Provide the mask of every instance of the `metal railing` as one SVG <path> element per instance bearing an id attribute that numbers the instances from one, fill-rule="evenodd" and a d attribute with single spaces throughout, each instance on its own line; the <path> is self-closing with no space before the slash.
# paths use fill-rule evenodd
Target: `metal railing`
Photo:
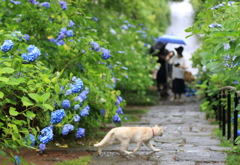
<path id="1" fill-rule="evenodd" d="M 240 92 L 235 89 L 237 88 L 230 86 L 224 86 L 226 87 L 219 88 L 219 92 L 217 96 L 216 95 L 218 102 L 218 107 L 219 108 L 215 109 L 217 122 L 218 120 L 219 122 L 219 127 L 222 131 L 222 136 L 226 136 L 226 132 L 227 134 L 227 139 L 230 140 L 232 135 L 232 121 L 233 123 L 233 144 L 236 145 L 235 142 L 236 139 L 238 135 L 238 111 L 236 108 L 238 105 L 239 104 Z M 232 104 L 233 106 L 232 102 L 233 100 L 234 104 L 234 111 L 231 106 Z M 233 91 L 234 93 L 234 97 L 233 99 L 231 98 L 232 94 Z M 233 117 L 231 116 L 232 114 L 233 111 Z M 226 103 L 226 106 L 223 105 Z M 226 101 L 225 103 L 222 101 Z M 227 128 L 226 126 L 227 124 Z"/>

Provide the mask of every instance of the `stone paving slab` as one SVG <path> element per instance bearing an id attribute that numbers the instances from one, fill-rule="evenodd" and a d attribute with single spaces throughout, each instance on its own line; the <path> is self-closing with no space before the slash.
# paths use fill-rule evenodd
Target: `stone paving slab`
<path id="1" fill-rule="evenodd" d="M 210 151 L 208 152 L 178 152 L 176 155 L 176 160 L 192 161 L 199 162 L 221 162 L 225 161 L 226 155 L 227 157 L 226 153 L 222 152 L 216 152 Z"/>

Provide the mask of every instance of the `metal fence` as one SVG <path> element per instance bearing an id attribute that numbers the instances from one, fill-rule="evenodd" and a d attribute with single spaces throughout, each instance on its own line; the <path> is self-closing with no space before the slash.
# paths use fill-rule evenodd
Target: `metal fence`
<path id="1" fill-rule="evenodd" d="M 238 135 L 238 110 L 235 108 L 237 107 L 239 103 L 240 95 L 239 91 L 236 91 L 236 88 L 231 86 L 227 86 L 225 87 L 219 88 L 219 92 L 217 96 L 214 97 L 216 97 L 218 101 L 218 105 L 215 110 L 216 114 L 216 118 L 218 122 L 219 120 L 219 127 L 222 131 L 222 136 L 226 136 L 227 133 L 227 138 L 228 140 L 231 139 L 232 135 L 232 122 L 233 124 L 233 144 L 236 145 L 235 142 L 236 139 Z M 234 98 L 233 99 L 230 97 L 234 96 Z M 234 105 L 233 107 L 231 106 Z"/>

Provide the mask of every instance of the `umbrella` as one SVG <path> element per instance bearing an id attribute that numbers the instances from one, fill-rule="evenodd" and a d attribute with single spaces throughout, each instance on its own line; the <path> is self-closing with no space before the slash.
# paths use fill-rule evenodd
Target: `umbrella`
<path id="1" fill-rule="evenodd" d="M 157 39 L 157 42 L 168 43 L 181 44 L 186 45 L 186 43 L 180 38 L 174 35 L 166 34 L 162 36 Z"/>

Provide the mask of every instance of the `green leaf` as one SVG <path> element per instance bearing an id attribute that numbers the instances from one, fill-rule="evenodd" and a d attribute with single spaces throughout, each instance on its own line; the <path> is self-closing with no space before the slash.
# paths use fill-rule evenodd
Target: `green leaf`
<path id="1" fill-rule="evenodd" d="M 51 105 L 47 104 L 43 104 L 41 105 L 50 110 L 53 110 L 53 107 Z"/>
<path id="2" fill-rule="evenodd" d="M 37 102 L 39 101 L 38 97 L 40 97 L 38 94 L 34 93 L 28 93 L 28 94 L 31 98 Z"/>
<path id="3" fill-rule="evenodd" d="M 46 77 L 42 80 L 48 84 L 51 83 L 51 80 Z"/>
<path id="4" fill-rule="evenodd" d="M 9 85 L 19 85 L 19 83 L 18 79 L 17 79 L 13 77 L 11 77 L 9 81 L 6 83 Z"/>
<path id="5" fill-rule="evenodd" d="M 238 104 L 238 107 L 237 105 L 236 110 L 240 110 L 240 104 Z"/>
<path id="6" fill-rule="evenodd" d="M 41 97 L 43 98 L 43 101 L 47 101 L 45 100 L 49 99 L 50 95 L 50 92 L 46 92 L 48 93 L 44 93 Z"/>
<path id="7" fill-rule="evenodd" d="M 233 53 L 233 54 L 238 55 L 240 54 L 240 46 L 238 46 Z"/>
<path id="8" fill-rule="evenodd" d="M 9 67 L 6 67 L 1 69 L 1 73 L 13 73 L 15 70 L 14 69 Z"/>
<path id="9" fill-rule="evenodd" d="M 5 77 L 0 77 L 0 81 L 7 83 L 9 80 L 9 78 Z"/>
<path id="10" fill-rule="evenodd" d="M 61 93 L 60 92 L 60 86 L 57 84 L 56 83 L 54 88 L 57 94 Z"/>
<path id="11" fill-rule="evenodd" d="M 0 148 L 0 154 L 2 157 L 6 157 L 6 153 L 2 150 Z"/>
<path id="12" fill-rule="evenodd" d="M 213 71 L 216 71 L 216 69 L 222 68 L 223 63 L 218 61 L 212 61 L 214 62 L 209 62 L 206 66 L 207 68 Z"/>
<path id="13" fill-rule="evenodd" d="M 0 98 L 3 98 L 4 94 L 4 93 L 0 91 Z"/>
<path id="14" fill-rule="evenodd" d="M 10 107 L 9 114 L 12 116 L 16 116 L 20 113 L 16 111 L 16 108 Z"/>
<path id="15" fill-rule="evenodd" d="M 23 96 L 21 99 L 22 102 L 24 106 L 28 107 L 29 106 L 34 105 L 27 97 Z"/>
<path id="16" fill-rule="evenodd" d="M 31 111 L 27 111 L 26 114 L 27 117 L 31 119 L 32 119 L 37 115 Z"/>

